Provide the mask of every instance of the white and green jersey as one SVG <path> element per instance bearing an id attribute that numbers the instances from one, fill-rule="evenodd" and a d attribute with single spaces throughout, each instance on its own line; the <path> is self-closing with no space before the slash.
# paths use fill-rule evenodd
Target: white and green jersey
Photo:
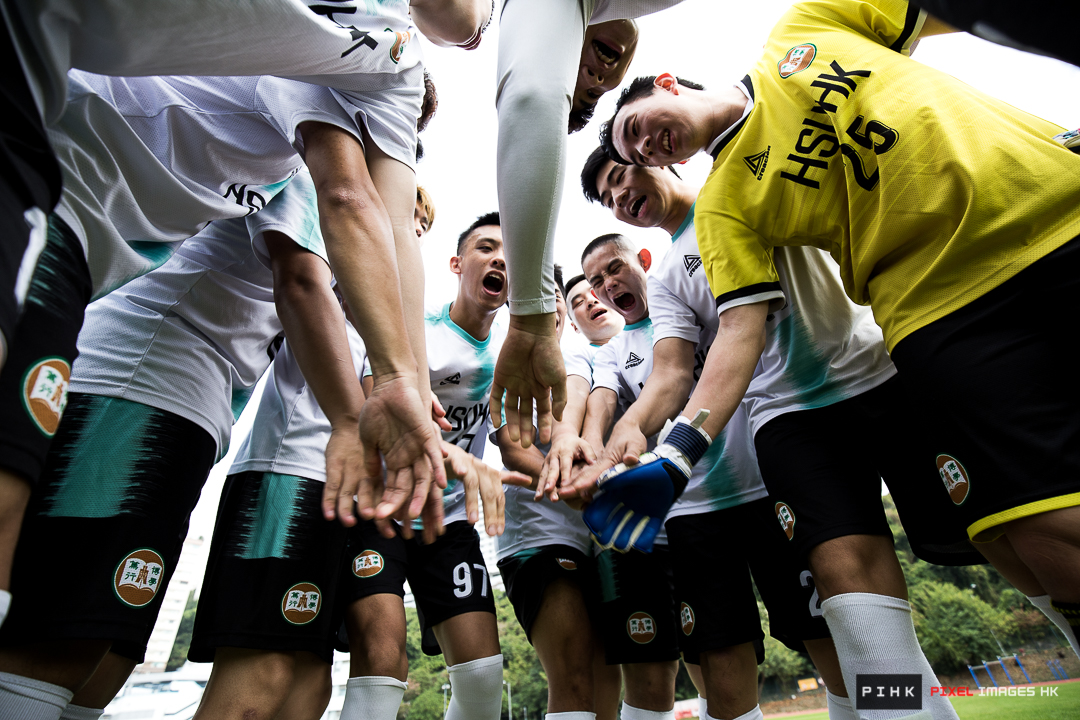
<path id="1" fill-rule="evenodd" d="M 744 407 L 740 406 L 726 427 L 713 441 L 709 449 L 695 467 L 684 492 L 669 511 L 668 518 L 724 509 L 762 498 L 767 495 L 760 473 Z M 654 323 L 651 316 L 627 327 L 597 354 L 594 370 L 594 388 L 603 387 L 616 392 L 624 404 L 632 404 L 640 395 L 653 368 Z M 656 440 L 649 437 L 649 449 L 655 446 Z"/>
<path id="2" fill-rule="evenodd" d="M 209 221 L 243 217 L 260 211 L 304 164 L 298 126 L 309 120 L 337 126 L 360 140 L 362 126 L 384 152 L 412 168 L 415 162 L 415 127 L 423 95 L 422 66 L 417 65 L 415 76 L 395 75 L 392 80 L 412 83 L 400 88 L 383 77 L 371 78 L 372 91 L 344 93 L 325 87 L 274 77 L 108 77 L 72 70 L 67 111 L 47 132 L 63 172 L 63 191 L 56 212 L 84 243 L 95 299 L 164 263 L 179 242 L 200 232 Z"/>
<path id="3" fill-rule="evenodd" d="M 564 353 L 564 364 L 567 375 L 576 375 L 585 378 L 591 386 L 593 381 L 593 364 L 596 354 L 602 346 L 590 343 L 576 349 L 569 353 Z"/>
<path id="4" fill-rule="evenodd" d="M 183 244 L 163 266 L 89 305 L 78 341 L 79 354 L 73 367 L 71 391 L 121 398 L 171 412 L 198 424 L 216 439 L 219 458 L 227 452 L 232 427 L 284 337 L 273 298 L 273 279 L 263 234 L 271 230 L 282 232 L 303 248 L 327 260 L 320 228 L 314 187 L 309 175 L 303 170 L 260 213 L 249 217 L 215 222 Z"/>
<path id="5" fill-rule="evenodd" d="M 242 442 L 229 472 L 233 474 L 248 471 L 280 473 L 326 482 L 325 451 L 330 438 L 331 426 L 307 384 L 287 339 L 271 365 L 251 432 Z M 363 340 L 347 320 L 345 324 L 354 366 L 359 379 L 365 365 L 366 349 Z"/>
<path id="6" fill-rule="evenodd" d="M 809 247 L 777 247 L 774 256 L 786 306 L 768 316 L 765 348 L 744 400 L 752 435 L 768 420 L 786 412 L 827 406 L 870 390 L 896 374 L 881 335 L 870 308 L 856 305 L 846 297 L 836 264 L 825 252 Z M 702 266 L 691 211 L 672 239 L 673 245 L 648 282 L 649 311 L 655 325 L 654 342 L 674 336 L 701 346 L 701 336 L 714 337 L 720 325 L 715 302 Z"/>

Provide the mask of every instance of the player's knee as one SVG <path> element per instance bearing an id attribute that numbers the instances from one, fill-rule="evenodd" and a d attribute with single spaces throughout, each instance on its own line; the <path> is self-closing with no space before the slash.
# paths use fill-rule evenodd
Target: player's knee
<path id="1" fill-rule="evenodd" d="M 499 654 L 449 666 L 448 671 L 454 701 L 465 707 L 474 708 L 477 713 L 476 717 L 486 716 L 482 709 L 494 707 L 496 716 L 498 712 L 497 708 L 501 707 L 503 672 L 502 664 L 503 656 Z"/>

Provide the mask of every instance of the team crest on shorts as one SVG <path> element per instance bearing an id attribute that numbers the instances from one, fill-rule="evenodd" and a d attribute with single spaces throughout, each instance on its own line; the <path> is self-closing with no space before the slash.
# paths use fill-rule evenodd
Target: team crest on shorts
<path id="1" fill-rule="evenodd" d="M 778 63 L 778 73 L 781 78 L 785 79 L 809 67 L 816 56 L 816 46 L 808 43 L 795 46 L 790 49 L 784 57 Z"/>
<path id="2" fill-rule="evenodd" d="M 695 624 L 695 616 L 691 607 L 686 603 L 682 601 L 680 608 L 680 620 L 683 633 L 688 636 L 692 634 Z"/>
<path id="3" fill-rule="evenodd" d="M 399 63 L 411 39 L 411 33 L 408 31 L 400 32 L 392 31 L 387 27 L 387 32 L 394 32 L 396 38 L 389 52 L 391 60 L 396 64 Z"/>
<path id="4" fill-rule="evenodd" d="M 141 548 L 130 553 L 120 562 L 114 574 L 113 587 L 118 598 L 127 605 L 134 607 L 142 607 L 151 602 L 156 595 L 164 575 L 164 563 L 162 557 L 156 552 L 147 548 Z"/>
<path id="5" fill-rule="evenodd" d="M 352 571 L 355 576 L 362 578 L 367 578 L 376 576 L 384 569 L 384 559 L 378 552 L 369 549 L 362 552 L 354 558 Z"/>
<path id="6" fill-rule="evenodd" d="M 635 643 L 642 644 L 646 644 L 652 641 L 656 635 L 656 627 L 654 619 L 648 614 L 643 612 L 635 612 L 629 616 L 627 624 L 627 631 L 629 636 Z"/>
<path id="7" fill-rule="evenodd" d="M 936 459 L 938 471 L 952 501 L 959 506 L 965 502 L 970 492 L 970 481 L 965 468 L 954 457 L 944 454 L 939 454 Z"/>
<path id="8" fill-rule="evenodd" d="M 776 515 L 781 527 L 787 536 L 788 540 L 792 540 L 794 534 L 795 516 L 790 507 L 785 503 L 781 502 L 777 502 L 774 507 Z"/>
<path id="9" fill-rule="evenodd" d="M 568 558 L 556 558 L 556 561 L 559 566 L 566 570 L 576 570 L 578 567 L 576 561 Z"/>
<path id="10" fill-rule="evenodd" d="M 33 365 L 26 373 L 23 380 L 23 400 L 25 408 L 41 432 L 50 437 L 55 434 L 66 405 L 71 370 L 68 362 L 62 358 L 51 357 L 42 359 Z"/>
<path id="11" fill-rule="evenodd" d="M 322 595 L 320 589 L 312 583 L 301 582 L 293 586 L 285 593 L 281 604 L 282 614 L 289 623 L 296 625 L 304 625 L 314 620 L 321 609 L 321 601 Z"/>

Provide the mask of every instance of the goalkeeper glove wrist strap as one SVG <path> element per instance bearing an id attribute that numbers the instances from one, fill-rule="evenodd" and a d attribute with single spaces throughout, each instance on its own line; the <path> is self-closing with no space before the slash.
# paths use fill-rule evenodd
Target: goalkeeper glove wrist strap
<path id="1" fill-rule="evenodd" d="M 680 417 L 672 426 L 664 442 L 676 448 L 685 456 L 691 467 L 697 463 L 709 448 L 710 442 L 704 432 L 694 426 L 688 421 Z"/>

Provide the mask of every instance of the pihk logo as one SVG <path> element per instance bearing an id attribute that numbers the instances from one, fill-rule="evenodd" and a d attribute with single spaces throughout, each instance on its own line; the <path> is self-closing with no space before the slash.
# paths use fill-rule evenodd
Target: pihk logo
<path id="1" fill-rule="evenodd" d="M 38 361 L 24 374 L 22 391 L 24 407 L 40 431 L 48 437 L 55 435 L 67 402 L 70 373 L 70 366 L 65 359 L 57 357 L 49 357 Z"/>
<path id="2" fill-rule="evenodd" d="M 922 676 L 918 674 L 856 674 L 855 710 L 922 710 Z"/>
<path id="3" fill-rule="evenodd" d="M 816 56 L 816 46 L 812 44 L 809 43 L 796 46 L 790 49 L 778 63 L 778 73 L 781 78 L 785 79 L 809 67 Z"/>
<path id="4" fill-rule="evenodd" d="M 568 558 L 563 558 L 559 557 L 561 558 L 556 558 L 556 563 L 561 567 L 566 570 L 571 571 L 579 569 L 576 561 Z"/>
<path id="5" fill-rule="evenodd" d="M 686 603 L 682 601 L 680 608 L 680 619 L 682 631 L 688 637 L 693 631 L 695 624 L 695 616 L 691 607 Z"/>
<path id="6" fill-rule="evenodd" d="M 461 380 L 461 376 L 460 372 L 458 372 L 440 381 L 440 386 L 450 384 L 459 385 Z"/>
<path id="7" fill-rule="evenodd" d="M 944 454 L 939 454 L 936 459 L 939 474 L 954 504 L 959 506 L 965 502 L 970 492 L 970 481 L 966 469 L 954 457 Z"/>
<path id="8" fill-rule="evenodd" d="M 781 502 L 777 502 L 774 507 L 775 512 L 778 520 L 789 541 L 793 539 L 795 522 L 796 522 L 794 513 L 786 503 Z"/>
<path id="9" fill-rule="evenodd" d="M 635 612 L 629 616 L 627 623 L 627 631 L 629 636 L 635 643 L 642 644 L 647 644 L 653 640 L 656 636 L 656 628 L 654 619 L 649 614 L 642 612 Z"/>
<path id="10" fill-rule="evenodd" d="M 683 262 L 689 277 L 692 277 L 695 272 L 702 266 L 702 262 L 700 256 L 696 255 L 684 255 Z"/>
<path id="11" fill-rule="evenodd" d="M 130 553 L 120 562 L 114 574 L 113 588 L 118 598 L 127 605 L 134 607 L 143 607 L 154 599 L 164 577 L 164 561 L 158 553 L 148 548 L 141 548 Z"/>
<path id="12" fill-rule="evenodd" d="M 368 548 L 353 559 L 353 566 L 352 571 L 354 575 L 360 578 L 367 578 L 377 576 L 384 568 L 384 560 L 380 553 Z"/>
<path id="13" fill-rule="evenodd" d="M 768 162 L 771 146 L 768 146 L 766 149 L 753 155 L 744 157 L 744 162 L 754 175 L 759 182 L 762 178 Z"/>
<path id="14" fill-rule="evenodd" d="M 314 584 L 303 582 L 294 585 L 286 592 L 282 599 L 281 608 L 284 618 L 293 625 L 304 625 L 314 620 L 317 616 L 321 607 L 321 590 Z"/>
<path id="15" fill-rule="evenodd" d="M 635 352 L 631 352 L 624 366 L 624 369 L 628 369 L 639 366 L 643 361 L 642 357 L 637 356 Z"/>

